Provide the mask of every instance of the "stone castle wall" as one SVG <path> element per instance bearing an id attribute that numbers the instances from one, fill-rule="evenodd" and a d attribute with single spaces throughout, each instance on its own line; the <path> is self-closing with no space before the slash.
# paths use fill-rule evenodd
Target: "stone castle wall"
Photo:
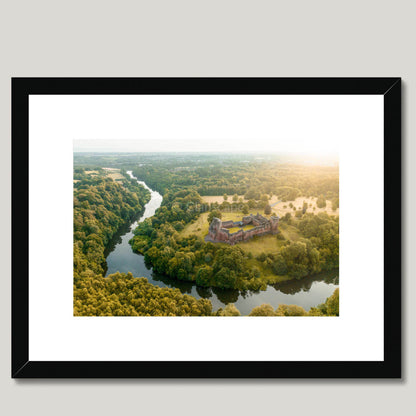
<path id="1" fill-rule="evenodd" d="M 257 215 L 244 216 L 240 222 L 229 221 L 221 222 L 220 218 L 214 218 L 210 225 L 208 234 L 205 238 L 205 241 L 228 243 L 232 245 L 236 243 L 249 240 L 255 236 L 259 236 L 269 234 L 275 234 L 279 233 L 278 226 L 279 217 L 272 216 L 269 220 L 257 213 Z M 227 229 L 238 226 L 250 225 L 251 224 L 255 227 L 247 231 L 242 229 L 242 228 L 236 232 L 232 233 Z"/>

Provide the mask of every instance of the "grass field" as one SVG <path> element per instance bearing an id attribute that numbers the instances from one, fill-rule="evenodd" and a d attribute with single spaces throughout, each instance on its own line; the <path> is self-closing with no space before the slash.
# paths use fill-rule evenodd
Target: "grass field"
<path id="1" fill-rule="evenodd" d="M 224 200 L 223 195 L 219 196 L 202 196 L 203 201 L 207 203 L 212 203 L 216 202 L 220 204 L 225 201 Z M 233 195 L 228 195 L 228 197 L 227 202 L 231 203 L 235 201 L 232 200 Z M 242 198 L 244 201 L 244 195 L 238 195 L 238 198 Z"/>
<path id="2" fill-rule="evenodd" d="M 126 178 L 120 173 L 116 172 L 113 173 L 107 173 L 107 175 L 105 176 L 109 177 L 114 180 L 122 180 Z"/>
<path id="3" fill-rule="evenodd" d="M 180 233 L 181 236 L 187 237 L 190 235 L 194 234 L 203 238 L 208 234 L 208 230 L 209 226 L 207 218 L 208 218 L 209 213 L 207 212 L 203 213 L 199 216 L 195 222 L 186 225 L 185 227 Z"/>
<path id="4" fill-rule="evenodd" d="M 288 212 L 292 213 L 296 212 L 289 205 L 291 202 L 297 210 L 303 207 L 303 202 L 306 201 L 308 205 L 308 211 L 314 213 L 325 212 L 329 215 L 339 215 L 339 208 L 333 212 L 331 202 L 327 199 L 327 204 L 325 208 L 318 208 L 316 205 L 316 198 L 297 197 L 294 201 L 284 202 L 280 202 L 271 208 L 277 215 L 282 216 Z M 203 201 L 207 203 L 212 203 L 216 202 L 220 204 L 225 200 L 221 194 L 217 196 L 202 196 Z M 276 196 L 274 196 L 269 200 L 269 204 L 272 205 L 276 203 L 280 199 Z M 232 195 L 228 195 L 228 202 L 232 203 Z M 239 197 L 244 199 L 244 195 L 239 195 Z M 313 206 L 309 207 L 310 203 Z M 245 199 L 244 202 L 248 202 Z"/>
<path id="5" fill-rule="evenodd" d="M 116 168 L 103 168 L 103 169 L 105 172 L 106 176 L 114 180 L 114 181 L 118 180 L 122 180 L 126 178 L 120 173 L 120 169 Z"/>
<path id="6" fill-rule="evenodd" d="M 276 235 L 265 235 L 263 236 L 256 236 L 252 239 L 248 241 L 244 242 L 237 243 L 243 250 L 247 252 L 251 252 L 255 256 L 256 256 L 264 252 L 267 253 L 276 253 L 278 250 L 282 243 L 280 240 L 277 240 Z"/>
<path id="7" fill-rule="evenodd" d="M 279 229 L 281 233 L 282 233 L 286 240 L 293 241 L 298 241 L 301 236 L 297 228 L 291 225 L 280 223 L 279 225 Z"/>
<path id="8" fill-rule="evenodd" d="M 241 228 L 246 231 L 251 229 L 255 227 L 254 226 L 250 224 L 251 225 L 246 225 L 242 227 L 237 227 L 239 226 L 235 227 L 229 228 L 230 233 L 233 233 L 239 231 Z"/>
<path id="9" fill-rule="evenodd" d="M 120 173 L 120 169 L 112 168 L 103 168 L 104 172 L 100 172 L 96 170 L 86 170 L 85 173 L 93 177 L 98 175 L 108 177 L 115 181 L 123 180 L 126 178 Z M 79 180 L 74 180 L 74 183 L 79 182 Z"/>
<path id="10" fill-rule="evenodd" d="M 331 215 L 339 216 L 339 208 L 333 212 L 331 202 L 327 199 L 325 208 L 318 208 L 316 205 L 316 198 L 297 197 L 295 201 L 285 202 L 280 202 L 271 208 L 280 216 L 284 215 L 288 212 L 292 213 L 296 212 L 288 205 L 292 203 L 294 207 L 298 210 L 303 207 L 303 202 L 306 201 L 308 205 L 308 212 L 312 212 L 316 214 L 320 212 L 325 212 Z M 271 206 L 279 200 L 276 196 L 273 196 L 269 202 Z M 311 203 L 312 207 L 309 206 Z M 286 208 L 283 207 L 286 206 Z"/>

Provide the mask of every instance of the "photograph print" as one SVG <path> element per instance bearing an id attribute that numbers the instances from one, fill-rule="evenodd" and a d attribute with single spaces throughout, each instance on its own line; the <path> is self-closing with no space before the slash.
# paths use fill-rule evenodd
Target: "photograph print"
<path id="1" fill-rule="evenodd" d="M 253 135 L 251 139 L 235 137 L 221 138 L 221 124 L 215 137 L 127 138 L 74 140 L 73 180 L 74 196 L 74 316 L 131 316 L 294 317 L 339 317 L 339 218 L 340 212 L 339 167 L 336 137 L 289 137 L 278 131 L 274 139 Z"/>

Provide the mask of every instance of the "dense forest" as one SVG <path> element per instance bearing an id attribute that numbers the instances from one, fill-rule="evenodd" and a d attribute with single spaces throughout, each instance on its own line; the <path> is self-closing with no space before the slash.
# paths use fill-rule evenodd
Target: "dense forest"
<path id="1" fill-rule="evenodd" d="M 123 153 L 115 154 L 80 153 L 76 155 L 76 166 L 93 168 L 105 166 L 119 168 L 126 170 L 133 169 L 135 176 L 163 195 L 167 192 L 191 187 L 201 195 L 215 195 L 232 194 L 245 195 L 250 199 L 259 194 L 278 195 L 285 198 L 289 201 L 298 196 L 323 196 L 329 200 L 339 197 L 339 169 L 337 164 L 329 163 L 305 164 L 303 158 L 293 156 L 287 157 L 272 155 L 222 154 L 215 154 L 169 153 L 127 154 Z"/>
<path id="2" fill-rule="evenodd" d="M 149 199 L 149 192 L 134 181 L 126 178 L 118 183 L 109 177 L 100 169 L 87 174 L 83 168 L 76 168 L 74 174 L 74 315 L 82 316 L 120 315 L 125 316 L 172 315 L 210 315 L 212 310 L 211 302 L 206 300 L 197 300 L 190 296 L 181 294 L 179 290 L 163 289 L 152 285 L 145 279 L 137 279 L 130 275 L 115 274 L 107 278 L 103 277 L 105 261 L 104 252 L 106 246 L 120 226 L 130 221 L 141 212 L 145 204 Z"/>
<path id="3" fill-rule="evenodd" d="M 290 279 L 301 279 L 320 272 L 337 269 L 339 265 L 339 217 L 325 212 L 314 213 L 310 203 L 281 216 L 279 227 L 281 231 L 262 251 L 253 253 L 243 244 L 232 246 L 204 241 L 202 232 L 189 233 L 184 230 L 205 216 L 207 225 L 213 216 L 221 217 L 224 212 L 234 211 L 242 215 L 257 209 L 266 215 L 271 215 L 270 201 L 273 195 L 290 206 L 297 197 L 315 197 L 317 207 L 329 199 L 337 209 L 339 201 L 338 180 L 338 166 L 312 166 L 281 163 L 265 158 L 248 158 L 244 156 L 221 158 L 204 155 L 199 159 L 188 155 L 163 157 L 159 154 L 142 156 L 138 164 L 136 155 L 111 155 L 80 155 L 76 160 L 74 177 L 74 315 L 158 315 L 239 316 L 239 310 L 232 304 L 215 312 L 210 301 L 181 294 L 178 289 L 158 288 L 139 276 L 120 273 L 104 278 L 105 264 L 104 252 L 112 237 L 121 226 L 132 221 L 149 199 L 149 192 L 128 177 L 125 170 L 132 169 L 135 176 L 163 195 L 162 205 L 153 216 L 138 224 L 131 243 L 133 250 L 144 255 L 145 261 L 157 273 L 179 281 L 192 282 L 199 286 L 223 289 L 254 290 L 265 290 L 268 285 Z M 334 308 L 336 301 L 331 296 L 326 303 L 307 311 L 295 305 L 280 305 L 275 311 L 269 304 L 255 308 L 250 315 L 275 316 L 338 315 Z M 120 167 L 121 178 L 113 179 L 100 166 Z M 204 203 L 203 196 L 224 194 L 223 202 Z M 333 297 L 339 299 L 337 290 Z M 259 248 L 264 243 L 259 239 Z"/>
<path id="4" fill-rule="evenodd" d="M 143 164 L 134 169 L 134 175 L 141 180 L 145 181 L 150 187 L 159 191 L 162 195 L 169 191 L 180 189 L 187 189 L 192 188 L 202 196 L 211 195 L 235 194 L 244 195 L 247 200 L 260 200 L 262 195 L 266 194 L 270 196 L 277 195 L 283 200 L 290 201 L 299 196 L 306 196 L 323 197 L 329 200 L 339 198 L 338 183 L 338 166 L 322 166 L 316 167 L 288 164 L 278 164 L 274 161 L 256 160 L 239 160 L 235 161 L 225 159 L 220 162 L 211 160 L 190 165 L 182 166 L 183 162 L 179 161 L 161 164 Z"/>
<path id="5" fill-rule="evenodd" d="M 210 301 L 205 299 L 197 300 L 191 296 L 181 294 L 180 289 L 161 288 L 148 283 L 147 279 L 134 277 L 130 274 L 115 273 L 106 278 L 96 275 L 86 278 L 79 279 L 74 291 L 74 305 L 75 315 L 92 316 L 212 316 L 212 305 Z"/>
<path id="6" fill-rule="evenodd" d="M 74 170 L 74 277 L 76 282 L 79 276 L 86 272 L 103 273 L 105 262 L 104 249 L 118 229 L 124 224 L 130 222 L 136 215 L 142 211 L 144 204 L 150 199 L 150 193 L 135 181 L 125 178 L 122 183 L 118 183 L 99 171 L 93 174 L 87 174 L 81 167 Z"/>

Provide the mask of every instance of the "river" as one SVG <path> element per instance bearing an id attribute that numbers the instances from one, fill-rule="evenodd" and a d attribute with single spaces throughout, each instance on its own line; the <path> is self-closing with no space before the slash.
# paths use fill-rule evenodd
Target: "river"
<path id="1" fill-rule="evenodd" d="M 159 276 L 144 264 L 144 256 L 133 252 L 129 240 L 134 236 L 133 232 L 138 223 L 154 215 L 156 210 L 161 204 L 163 197 L 158 192 L 151 190 L 143 181 L 136 181 L 151 192 L 151 199 L 145 206 L 144 213 L 131 224 L 122 228 L 114 237 L 105 253 L 107 265 L 106 276 L 116 272 L 131 272 L 134 276 L 147 278 L 149 282 L 160 287 L 179 288 L 181 292 L 189 294 L 198 299 L 205 298 L 211 300 L 214 310 L 233 302 L 243 315 L 248 315 L 253 308 L 264 303 L 269 303 L 275 308 L 280 304 L 296 304 L 308 310 L 312 307 L 324 302 L 338 286 L 338 270 L 298 280 L 293 280 L 269 286 L 265 291 L 249 291 L 243 292 L 236 290 L 225 290 L 213 288 L 203 288 L 189 282 L 178 281 L 165 276 Z M 130 177 L 136 179 L 132 174 L 132 171 L 127 171 Z"/>

